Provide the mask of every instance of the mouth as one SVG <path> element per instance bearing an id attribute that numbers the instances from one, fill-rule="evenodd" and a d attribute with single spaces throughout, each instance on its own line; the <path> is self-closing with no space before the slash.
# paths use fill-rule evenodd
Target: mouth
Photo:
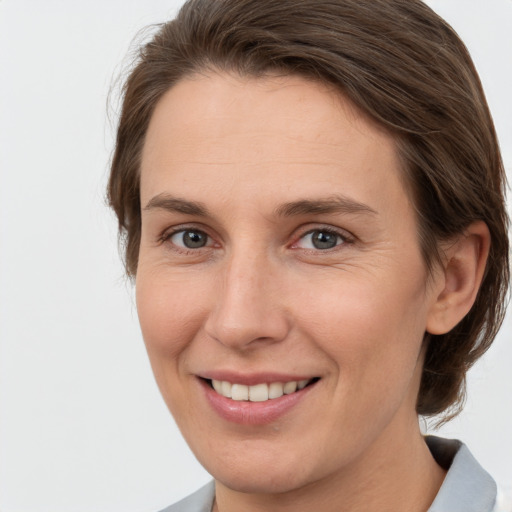
<path id="1" fill-rule="evenodd" d="M 240 402 L 265 402 L 274 400 L 280 398 L 285 395 L 291 395 L 301 391 L 319 381 L 320 377 L 284 382 L 277 382 L 261 383 L 253 385 L 248 385 L 212 379 L 204 379 L 213 390 L 219 395 L 225 398 Z"/>
<path id="2" fill-rule="evenodd" d="M 248 426 L 261 426 L 272 423 L 289 414 L 303 403 L 316 387 L 321 378 L 317 377 L 307 378 L 296 376 L 294 381 L 292 376 L 271 373 L 249 374 L 242 374 L 222 371 L 215 374 L 198 376 L 203 389 L 206 401 L 219 417 L 233 424 L 238 424 Z"/>

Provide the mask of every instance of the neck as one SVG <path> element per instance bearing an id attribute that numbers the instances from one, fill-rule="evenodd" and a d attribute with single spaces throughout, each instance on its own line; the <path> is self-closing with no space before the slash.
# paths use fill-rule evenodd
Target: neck
<path id="1" fill-rule="evenodd" d="M 413 424 L 398 436 L 394 428 L 390 433 L 385 432 L 366 450 L 364 455 L 347 467 L 323 480 L 311 483 L 301 488 L 278 494 L 252 494 L 242 493 L 228 488 L 216 481 L 216 502 L 213 512 L 233 512 L 241 510 L 248 512 L 261 512 L 271 510 L 277 512 L 304 512 L 314 510 L 320 512 L 383 512 L 387 511 L 400 512 L 427 512 L 444 479 L 445 472 L 434 460 L 420 432 L 416 418 Z"/>

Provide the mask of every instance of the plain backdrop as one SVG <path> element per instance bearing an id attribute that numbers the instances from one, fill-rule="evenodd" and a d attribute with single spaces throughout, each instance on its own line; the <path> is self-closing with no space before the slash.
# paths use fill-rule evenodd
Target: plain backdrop
<path id="1" fill-rule="evenodd" d="M 210 478 L 193 458 L 161 400 L 149 367 L 139 331 L 131 286 L 124 278 L 117 250 L 115 221 L 105 205 L 104 192 L 112 143 L 112 126 L 107 117 L 107 95 L 136 33 L 148 24 L 167 20 L 182 2 L 157 0 L 90 0 L 86 1 L 44 0 L 0 0 L 0 511 L 5 512 L 152 512 L 189 493 Z M 441 430 L 442 435 L 463 439 L 502 487 L 512 487 L 512 344 L 510 315 L 493 347 L 469 375 L 469 398 L 464 414 Z M 427 2 L 450 22 L 467 43 L 481 75 L 500 138 L 507 169 L 512 174 L 512 0 L 432 0 Z"/>

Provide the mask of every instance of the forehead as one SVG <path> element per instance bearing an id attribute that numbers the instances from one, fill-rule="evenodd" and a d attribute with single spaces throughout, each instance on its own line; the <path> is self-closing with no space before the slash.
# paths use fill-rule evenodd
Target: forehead
<path id="1" fill-rule="evenodd" d="M 268 193 L 270 187 L 286 186 L 290 194 L 303 195 L 306 187 L 311 194 L 324 195 L 334 185 L 341 186 L 340 193 L 357 196 L 363 201 L 387 194 L 387 200 L 393 200 L 393 195 L 404 195 L 399 172 L 400 164 L 393 137 L 331 87 L 297 76 L 269 76 L 261 78 L 243 78 L 221 73 L 196 75 L 181 81 L 168 91 L 158 103 L 150 123 L 142 155 L 141 176 L 142 203 L 166 187 L 178 187 L 181 193 L 198 193 L 207 187 L 222 194 L 226 186 L 243 188 L 251 199 L 259 191 Z"/>
<path id="2" fill-rule="evenodd" d="M 264 137 L 269 131 L 285 132 L 288 136 L 311 142 L 316 138 L 325 143 L 339 144 L 342 140 L 337 132 L 339 119 L 343 117 L 350 121 L 352 128 L 375 144 L 393 145 L 393 136 L 364 113 L 332 86 L 324 83 L 292 75 L 283 76 L 241 77 L 226 73 L 217 72 L 208 74 L 196 74 L 183 79 L 173 86 L 158 102 L 150 122 L 147 139 L 152 139 L 160 134 L 180 136 L 197 135 L 220 136 L 234 133 L 242 138 L 246 136 L 255 137 L 255 129 L 259 126 L 266 130 L 260 134 Z"/>

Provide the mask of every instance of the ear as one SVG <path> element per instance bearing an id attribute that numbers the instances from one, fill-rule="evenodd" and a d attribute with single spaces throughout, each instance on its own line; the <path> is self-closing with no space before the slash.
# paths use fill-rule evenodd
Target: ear
<path id="1" fill-rule="evenodd" d="M 444 248 L 444 263 L 435 280 L 437 284 L 434 301 L 428 313 L 426 331 L 431 334 L 445 334 L 458 324 L 470 310 L 475 300 L 484 275 L 490 244 L 490 235 L 487 225 L 482 221 L 475 221 L 462 234 Z"/>

